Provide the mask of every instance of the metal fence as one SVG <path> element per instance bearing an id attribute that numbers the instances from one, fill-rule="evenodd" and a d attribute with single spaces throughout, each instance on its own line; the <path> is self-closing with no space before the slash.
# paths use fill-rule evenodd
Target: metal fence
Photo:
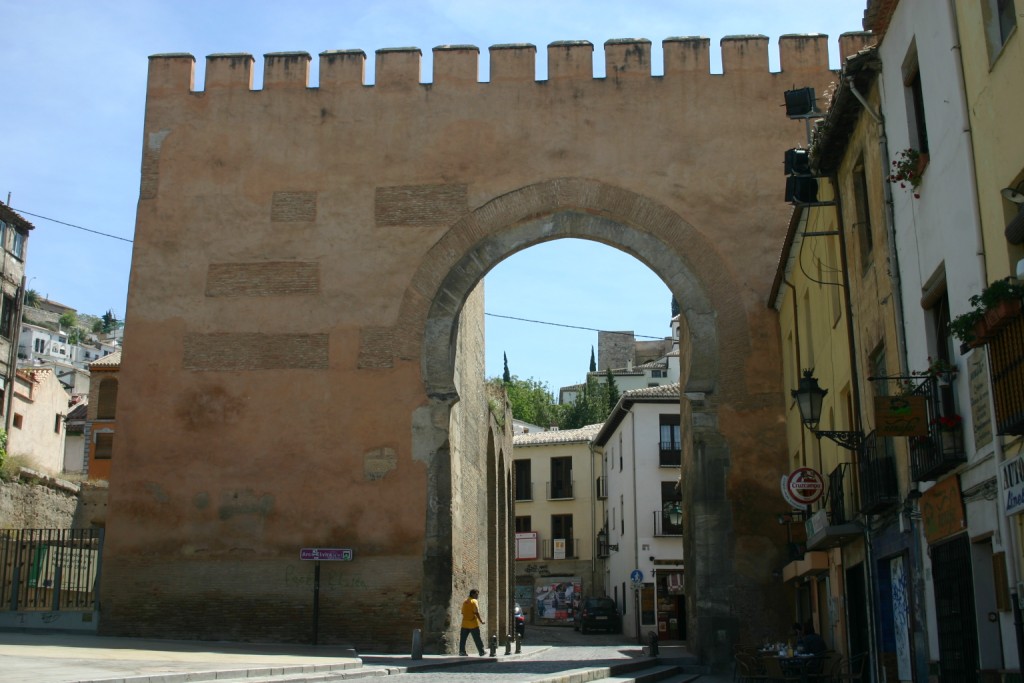
<path id="1" fill-rule="evenodd" d="M 15 611 L 93 611 L 97 605 L 103 538 L 103 529 L 0 529 L 0 609 Z"/>

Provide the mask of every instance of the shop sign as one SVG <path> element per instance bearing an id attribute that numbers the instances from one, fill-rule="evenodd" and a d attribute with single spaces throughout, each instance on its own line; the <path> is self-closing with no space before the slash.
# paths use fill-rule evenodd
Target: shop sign
<path id="1" fill-rule="evenodd" d="M 876 424 L 876 435 L 883 437 L 896 437 L 927 436 L 929 431 L 926 400 L 925 396 L 875 396 L 874 401 Z"/>
<path id="2" fill-rule="evenodd" d="M 822 477 L 816 470 L 806 467 L 801 467 L 790 473 L 786 485 L 790 496 L 797 504 L 797 508 L 813 504 L 821 497 L 824 491 L 824 481 Z"/>
<path id="3" fill-rule="evenodd" d="M 958 477 L 953 476 L 937 484 L 923 494 L 920 503 L 924 533 L 929 544 L 933 544 L 964 529 L 966 525 Z"/>
<path id="4" fill-rule="evenodd" d="M 791 495 L 788 488 L 789 475 L 781 475 L 780 487 L 782 496 L 786 503 L 792 508 L 803 508 L 804 506 L 797 502 Z"/>
<path id="5" fill-rule="evenodd" d="M 1004 515 L 1009 516 L 1024 511 L 1024 454 L 1002 464 L 1001 469 L 1001 474 L 1003 494 Z"/>

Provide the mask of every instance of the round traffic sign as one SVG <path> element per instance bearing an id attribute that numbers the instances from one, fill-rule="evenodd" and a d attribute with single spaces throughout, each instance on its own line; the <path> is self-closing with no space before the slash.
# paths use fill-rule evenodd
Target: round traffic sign
<path id="1" fill-rule="evenodd" d="M 642 583 L 644 576 L 643 572 L 638 569 L 634 569 L 630 575 L 630 579 L 634 587 L 638 586 Z"/>
<path id="2" fill-rule="evenodd" d="M 822 495 L 824 491 L 824 481 L 822 477 L 816 470 L 806 467 L 801 467 L 791 472 L 788 478 L 786 487 L 793 500 L 802 505 L 809 505 L 817 501 Z"/>

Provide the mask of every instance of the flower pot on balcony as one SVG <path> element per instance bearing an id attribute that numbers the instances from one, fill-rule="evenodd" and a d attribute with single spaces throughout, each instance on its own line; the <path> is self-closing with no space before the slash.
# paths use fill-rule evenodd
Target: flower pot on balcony
<path id="1" fill-rule="evenodd" d="M 1006 325 L 1012 320 L 1020 315 L 1021 311 L 1021 299 L 1004 299 L 994 306 L 985 311 L 985 322 L 987 326 L 987 332 L 989 336 Z"/>
<path id="2" fill-rule="evenodd" d="M 974 348 L 985 345 L 990 336 L 987 320 L 983 316 L 975 323 L 973 331 L 973 339 L 967 343 L 967 347 Z"/>

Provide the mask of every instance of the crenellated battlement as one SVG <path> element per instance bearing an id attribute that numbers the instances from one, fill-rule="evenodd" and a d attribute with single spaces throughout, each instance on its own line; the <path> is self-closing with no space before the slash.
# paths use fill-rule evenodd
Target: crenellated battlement
<path id="1" fill-rule="evenodd" d="M 780 72 L 769 71 L 769 37 L 762 35 L 729 35 L 720 40 L 722 74 L 711 74 L 710 40 L 705 37 L 669 37 L 662 42 L 663 76 L 653 76 L 651 41 L 642 38 L 609 40 L 604 43 L 605 79 L 624 80 L 695 78 L 727 78 L 736 74 L 783 74 L 818 73 L 829 68 L 828 36 L 820 34 L 785 34 L 778 39 Z M 375 87 L 384 90 L 403 90 L 431 84 L 441 88 L 475 87 L 480 82 L 499 84 L 543 82 L 559 83 L 596 80 L 593 67 L 594 45 L 588 41 L 556 41 L 547 46 L 547 79 L 536 79 L 536 46 L 532 44 L 502 44 L 489 47 L 489 78 L 479 78 L 479 48 L 472 45 L 444 45 L 433 48 L 433 77 L 421 80 L 422 51 L 415 47 L 382 48 L 375 52 Z M 366 53 L 361 50 L 334 50 L 319 53 L 319 90 L 335 90 L 370 86 L 366 81 Z M 208 54 L 203 91 L 254 90 L 254 57 L 249 53 Z M 262 90 L 300 90 L 310 88 L 310 54 L 305 52 L 265 53 Z M 195 90 L 194 75 L 195 57 L 189 54 L 157 54 L 150 57 L 149 90 Z M 846 57 L 875 42 L 871 32 L 851 32 L 840 35 L 838 43 L 840 54 Z"/>

